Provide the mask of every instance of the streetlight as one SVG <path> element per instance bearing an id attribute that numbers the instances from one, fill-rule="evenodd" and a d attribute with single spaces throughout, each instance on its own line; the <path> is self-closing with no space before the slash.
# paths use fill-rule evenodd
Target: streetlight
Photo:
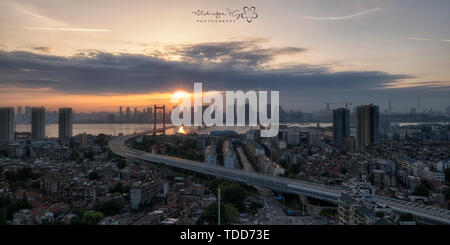
<path id="1" fill-rule="evenodd" d="M 220 207 L 220 187 L 218 187 L 218 225 L 220 225 L 220 210 L 221 212 Z"/>

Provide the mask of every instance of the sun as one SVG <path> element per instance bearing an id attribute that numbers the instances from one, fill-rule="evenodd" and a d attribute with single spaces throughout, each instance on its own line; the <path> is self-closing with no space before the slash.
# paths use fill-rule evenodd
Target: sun
<path id="1" fill-rule="evenodd" d="M 183 126 L 184 125 L 180 126 L 177 133 L 182 134 L 187 134 L 187 133 L 184 128 Z"/>
<path id="2" fill-rule="evenodd" d="M 189 97 L 189 93 L 188 93 L 184 91 L 177 91 L 172 94 L 172 98 L 183 99 L 187 97 Z"/>

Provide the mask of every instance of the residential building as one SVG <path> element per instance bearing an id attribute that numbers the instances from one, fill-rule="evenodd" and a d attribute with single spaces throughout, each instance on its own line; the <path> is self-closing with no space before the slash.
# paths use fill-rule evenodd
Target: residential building
<path id="1" fill-rule="evenodd" d="M 72 130 L 73 126 L 73 112 L 72 108 L 60 108 L 59 111 L 59 139 L 63 139 L 68 138 L 73 136 Z"/>
<path id="2" fill-rule="evenodd" d="M 14 115 L 14 108 L 10 107 L 3 107 L 1 108 L 0 109 L 0 140 L 6 141 L 9 142 L 14 140 L 14 122 L 15 124 Z"/>
<path id="3" fill-rule="evenodd" d="M 339 145 L 342 144 L 344 139 L 350 137 L 350 113 L 348 109 L 343 108 L 339 108 L 334 110 L 333 111 L 333 137 L 335 144 Z"/>
<path id="4" fill-rule="evenodd" d="M 365 151 L 368 145 L 373 144 L 379 144 L 379 126 L 380 128 L 379 120 L 379 107 L 371 104 L 367 105 L 358 106 L 356 110 L 357 122 L 357 150 L 361 151 Z"/>
<path id="5" fill-rule="evenodd" d="M 41 107 L 34 107 L 32 108 L 31 109 L 31 116 L 32 114 L 31 121 L 31 131 L 32 139 L 35 140 L 40 140 L 45 139 L 46 135 L 46 127 L 45 120 L 46 116 L 45 112 L 45 108 Z"/>

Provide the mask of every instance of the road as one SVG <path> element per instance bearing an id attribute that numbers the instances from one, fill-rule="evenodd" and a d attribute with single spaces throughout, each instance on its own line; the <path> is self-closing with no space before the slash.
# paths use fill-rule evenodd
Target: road
<path id="1" fill-rule="evenodd" d="M 266 174 L 249 172 L 239 169 L 230 169 L 219 166 L 205 164 L 195 161 L 140 151 L 128 147 L 126 141 L 142 134 L 115 137 L 108 145 L 115 154 L 132 159 L 164 164 L 172 167 L 184 169 L 204 174 L 212 175 L 232 181 L 242 182 L 247 184 L 256 185 L 265 188 L 271 189 L 275 191 L 306 196 L 334 203 L 339 202 L 339 198 L 345 190 L 341 187 L 329 186 L 322 184 L 268 175 Z M 385 204 L 392 208 L 396 212 L 408 213 L 412 214 L 423 223 L 434 224 L 450 224 L 450 211 L 448 210 L 422 205 L 415 203 L 386 197 L 377 195 L 376 198 L 378 204 Z"/>
<path id="2" fill-rule="evenodd" d="M 259 215 L 258 224 L 267 225 L 307 225 L 316 223 L 314 217 L 306 216 L 287 216 L 283 210 L 282 202 L 275 200 L 272 190 L 256 186 L 255 187 L 259 192 L 259 193 L 264 203 L 264 207 L 260 210 Z M 237 147 L 236 150 L 243 166 L 244 171 L 251 172 L 255 172 L 253 167 L 248 160 L 246 156 L 242 147 Z"/>

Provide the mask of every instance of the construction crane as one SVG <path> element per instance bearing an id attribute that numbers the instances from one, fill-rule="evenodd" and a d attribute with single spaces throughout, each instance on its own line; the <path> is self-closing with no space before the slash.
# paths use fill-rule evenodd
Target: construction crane
<path id="1" fill-rule="evenodd" d="M 345 109 L 348 109 L 349 104 L 350 106 L 353 104 L 346 101 L 342 103 L 328 103 L 331 104 L 337 104 L 344 105 L 345 103 Z"/>

